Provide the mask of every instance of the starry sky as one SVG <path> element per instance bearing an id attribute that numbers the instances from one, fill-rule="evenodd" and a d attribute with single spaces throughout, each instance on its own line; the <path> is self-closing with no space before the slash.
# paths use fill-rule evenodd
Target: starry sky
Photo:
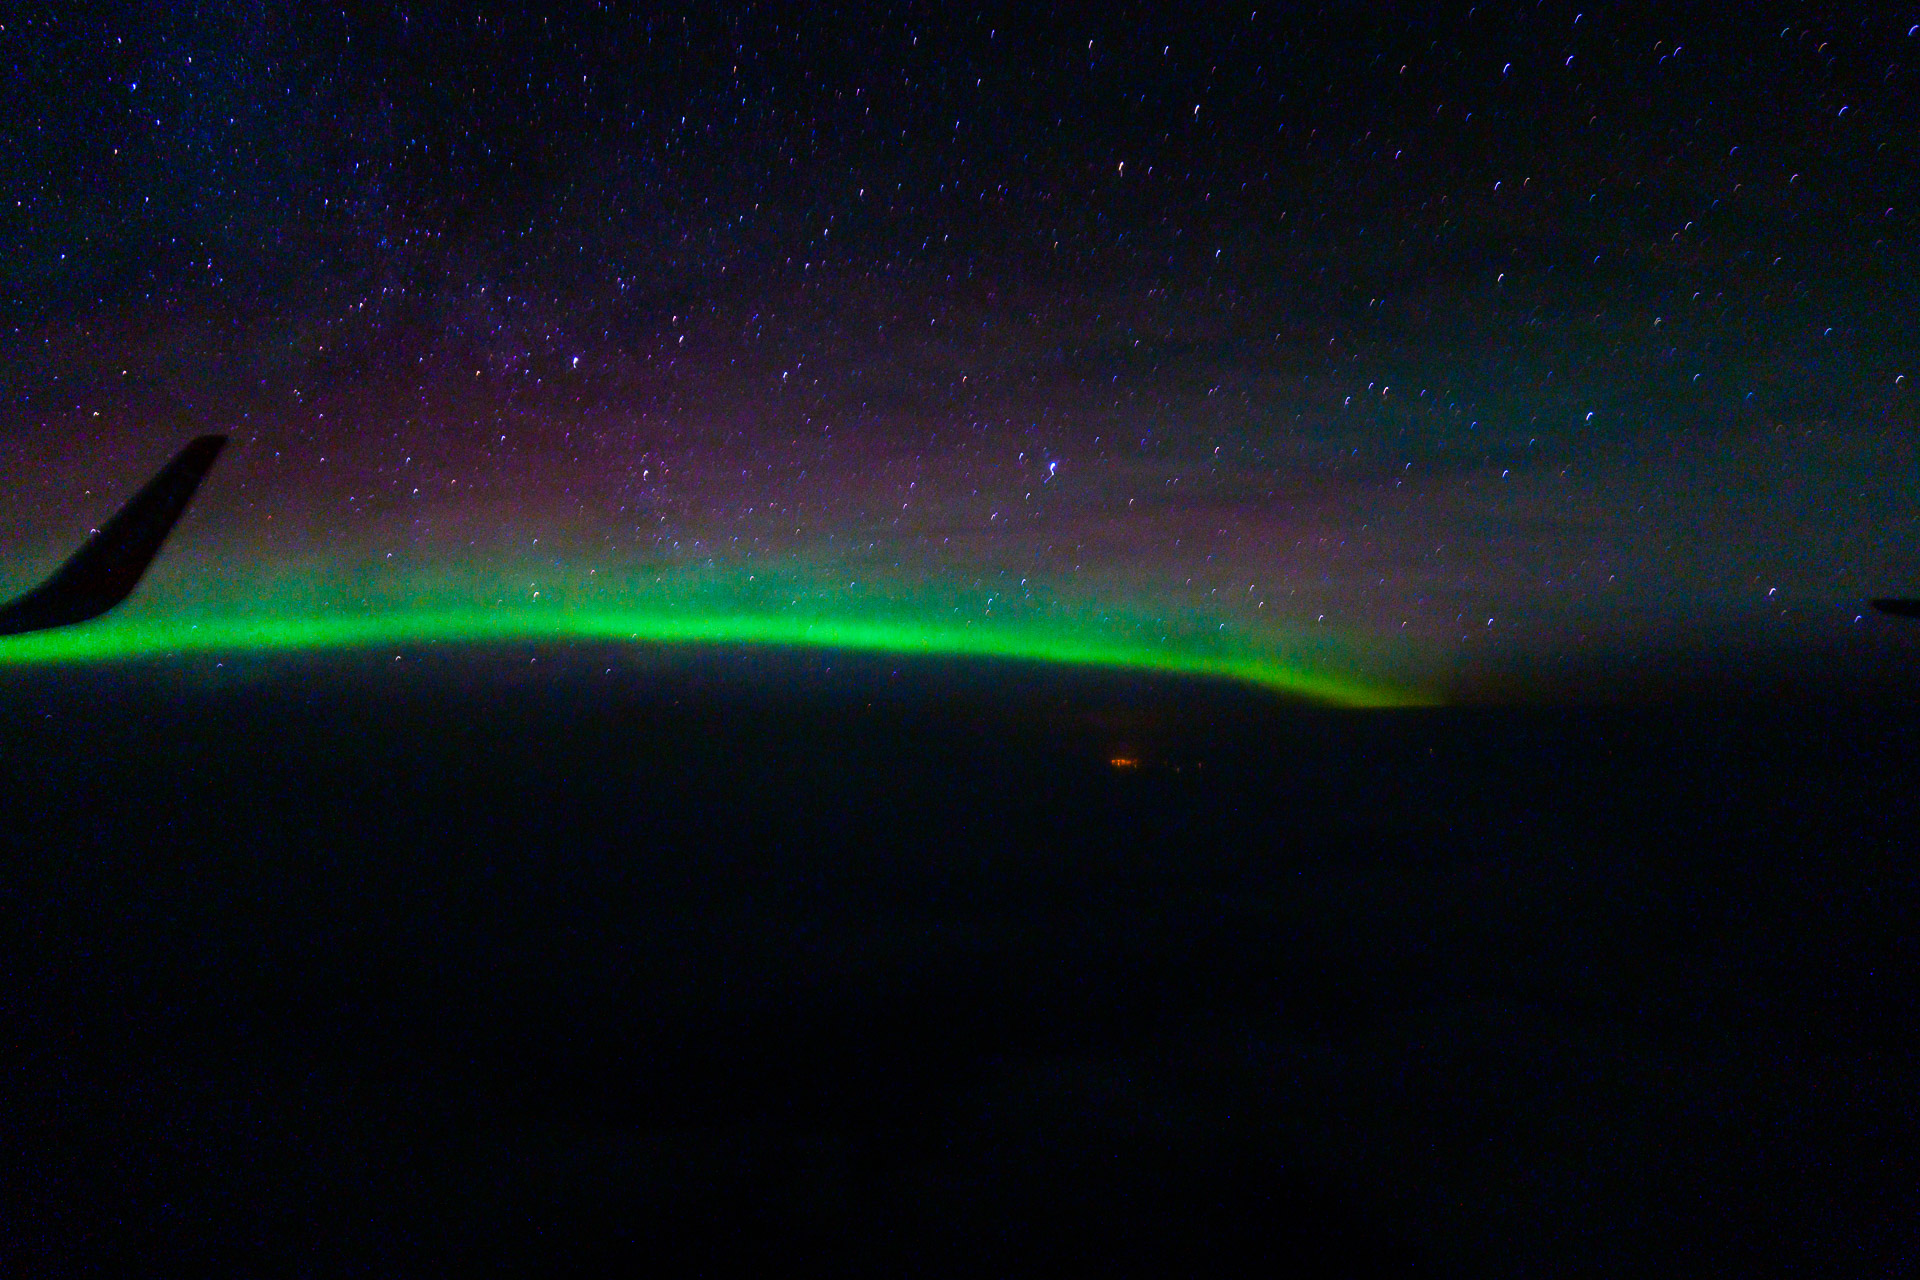
<path id="1" fill-rule="evenodd" d="M 543 5 L 60 5 L 13 6 L 0 27 L 7 151 L 0 195 L 0 591 L 37 581 L 191 434 L 224 430 L 235 441 L 145 585 L 118 614 L 52 642 L 12 639 L 1 658 L 274 645 L 379 644 L 503 636 L 755 640 L 1031 656 L 1212 671 L 1353 701 L 1419 700 L 1608 680 L 1641 664 L 1911 665 L 1913 643 L 1865 600 L 1920 591 L 1920 275 L 1920 8 L 1678 6 L 1664 17 L 1604 4 L 1103 6 L 1083 17 L 1050 8 Z"/>

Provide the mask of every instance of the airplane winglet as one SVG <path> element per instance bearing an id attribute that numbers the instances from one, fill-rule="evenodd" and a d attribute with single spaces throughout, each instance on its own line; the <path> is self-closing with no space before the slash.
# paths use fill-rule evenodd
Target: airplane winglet
<path id="1" fill-rule="evenodd" d="M 1920 599 L 1878 598 L 1871 601 L 1872 606 L 1880 612 L 1894 616 L 1912 618 L 1920 618 Z"/>
<path id="2" fill-rule="evenodd" d="M 227 442 L 225 435 L 202 435 L 185 446 L 164 469 L 94 533 L 66 563 L 40 586 L 0 607 L 0 635 L 19 634 L 75 624 L 99 616 L 120 603 L 133 591 Z"/>

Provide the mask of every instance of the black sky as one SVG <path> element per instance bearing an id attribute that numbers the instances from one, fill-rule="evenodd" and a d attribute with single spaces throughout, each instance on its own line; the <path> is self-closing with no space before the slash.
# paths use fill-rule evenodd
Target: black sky
<path id="1" fill-rule="evenodd" d="M 12 164 L 0 186 L 9 572 L 22 580 L 186 428 L 238 432 L 228 507 L 204 554 L 356 589 L 397 552 L 414 565 L 407 592 L 481 565 L 577 576 L 612 554 L 702 566 L 773 562 L 844 577 L 848 545 L 894 580 L 1036 578 L 1084 599 L 1219 604 L 1221 592 L 1283 582 L 1285 623 L 1412 639 L 1398 660 L 1420 670 L 1483 666 L 1489 627 L 1530 655 L 1644 644 L 1685 624 L 1846 644 L 1865 597 L 1914 586 L 1915 175 L 1920 12 L 1540 4 L 975 11 L 712 5 L 681 13 L 616 6 L 52 6 L 16 11 L 0 33 Z"/>

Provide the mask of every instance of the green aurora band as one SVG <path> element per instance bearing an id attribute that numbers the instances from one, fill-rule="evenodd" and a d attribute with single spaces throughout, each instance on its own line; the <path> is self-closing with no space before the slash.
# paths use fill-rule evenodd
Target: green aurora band
<path id="1" fill-rule="evenodd" d="M 842 599 L 825 608 L 775 609 L 713 607 L 716 602 L 655 600 L 649 608 L 595 601 L 571 604 L 380 608 L 347 615 L 325 611 L 297 616 L 189 610 L 162 619 L 141 608 L 77 626 L 0 639 L 0 666 L 109 663 L 177 656 L 366 649 L 411 645 L 487 645 L 522 642 L 788 646 L 972 659 L 1007 659 L 1232 680 L 1333 706 L 1368 708 L 1432 705 L 1434 696 L 1340 671 L 1349 666 L 1317 644 L 1290 652 L 1199 620 L 1173 628 L 1105 613 L 1087 618 L 1056 610 L 1036 610 L 1006 618 L 934 616 L 887 601 Z"/>

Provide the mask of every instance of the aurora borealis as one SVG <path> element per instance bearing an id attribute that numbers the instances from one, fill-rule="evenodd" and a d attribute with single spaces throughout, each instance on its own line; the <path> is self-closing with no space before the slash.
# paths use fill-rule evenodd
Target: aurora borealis
<path id="1" fill-rule="evenodd" d="M 1035 658 L 1221 674 L 1336 701 L 1432 701 L 1623 667 L 1656 650 L 1830 655 L 1887 668 L 1907 662 L 1903 641 L 1863 615 L 1866 597 L 1909 588 L 1916 526 L 1911 298 L 1915 205 L 1903 104 L 1912 38 L 1893 25 L 1748 45 L 1717 25 L 1682 43 L 1606 15 L 1462 15 L 1425 24 L 1240 11 L 1191 24 L 1005 22 L 983 15 L 794 21 L 754 8 L 680 19 L 396 9 L 314 24 L 239 9 L 187 18 L 33 18 L 0 34 L 21 75 L 44 90 L 20 135 L 34 161 L 10 179 L 0 590 L 30 586 L 188 433 L 229 431 L 236 445 L 148 581 L 119 614 L 65 636 L 0 644 L 0 664 L 244 648 L 572 638 L 794 643 Z M 1753 103 L 1815 82 L 1790 116 L 1755 113 Z"/>
<path id="2" fill-rule="evenodd" d="M 9 663 L 87 662 L 200 653 L 320 652 L 330 648 L 372 648 L 439 643 L 476 644 L 523 641 L 743 644 L 829 648 L 914 655 L 999 658 L 1227 678 L 1334 705 L 1361 707 L 1418 704 L 1419 695 L 1368 686 L 1287 657 L 1214 652 L 1191 645 L 1125 643 L 1036 628 L 940 627 L 917 621 L 890 624 L 833 617 L 817 620 L 730 610 L 702 616 L 631 612 L 408 612 L 367 619 L 234 620 L 170 625 L 127 624 L 9 644 L 4 660 Z"/>

